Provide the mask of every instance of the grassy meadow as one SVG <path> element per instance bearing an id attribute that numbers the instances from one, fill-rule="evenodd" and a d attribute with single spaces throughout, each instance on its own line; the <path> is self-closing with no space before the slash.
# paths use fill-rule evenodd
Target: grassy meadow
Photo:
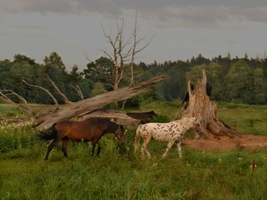
<path id="1" fill-rule="evenodd" d="M 68 150 L 69 158 L 65 159 L 61 150 L 61 145 L 57 145 L 51 153 L 48 161 L 43 161 L 47 148 L 47 143 L 36 140 L 35 133 L 30 124 L 25 124 L 18 126 L 11 126 L 2 122 L 0 129 L 0 199 L 50 199 L 90 199 L 94 200 L 101 199 L 120 199 L 124 200 L 131 199 L 155 200 L 162 199 L 208 199 L 234 200 L 238 199 L 247 200 L 262 200 L 267 199 L 267 149 L 249 150 L 219 151 L 213 152 L 199 150 L 182 147 L 183 159 L 178 158 L 176 147 L 170 150 L 165 160 L 160 159 L 166 148 L 166 144 L 152 141 L 148 147 L 153 157 L 149 160 L 141 160 L 139 151 L 136 156 L 133 152 L 133 146 L 134 130 L 126 130 L 127 142 L 125 146 L 119 146 L 113 135 L 106 135 L 100 141 L 102 149 L 99 157 L 91 158 L 91 143 L 70 143 Z M 267 135 L 267 105 L 245 105 L 225 103 L 218 103 L 218 114 L 220 119 L 240 132 L 258 135 Z M 169 102 L 153 102 L 142 105 L 140 110 L 146 111 L 153 110 L 159 114 L 158 120 L 165 121 L 172 120 L 177 116 L 180 104 L 179 100 Z M 11 107 L 0 105 L 0 117 L 4 118 L 15 117 L 20 114 Z M 256 166 L 253 170 L 252 166 L 254 161 Z"/>

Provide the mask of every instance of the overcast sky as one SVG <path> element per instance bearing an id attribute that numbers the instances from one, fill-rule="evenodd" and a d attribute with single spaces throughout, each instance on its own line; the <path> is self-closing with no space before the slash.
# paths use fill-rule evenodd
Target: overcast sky
<path id="1" fill-rule="evenodd" d="M 148 40 L 155 35 L 150 45 L 138 55 L 137 62 L 142 61 L 147 63 L 168 61 L 185 60 L 201 54 L 205 57 L 211 58 L 219 55 L 226 56 L 229 52 L 232 57 L 244 57 L 245 53 L 250 57 L 265 56 L 267 48 L 267 0 L 140 0 L 25 0 L 0 0 L 0 60 L 7 59 L 13 60 L 14 54 L 22 54 L 34 59 L 39 63 L 43 63 L 44 57 L 55 51 L 59 54 L 69 69 L 76 64 L 80 69 L 85 68 L 88 61 L 86 57 L 93 61 L 104 54 L 99 50 L 110 49 L 102 30 L 102 25 L 106 31 L 115 30 L 116 19 L 124 18 L 125 24 L 125 36 L 129 35 L 133 28 L 135 12 L 138 11 L 139 37 L 144 37 Z"/>

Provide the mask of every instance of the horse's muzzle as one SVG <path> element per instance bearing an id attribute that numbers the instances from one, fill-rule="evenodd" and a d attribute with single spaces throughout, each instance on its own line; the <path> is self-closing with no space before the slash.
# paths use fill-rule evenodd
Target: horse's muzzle
<path id="1" fill-rule="evenodd" d="M 122 145 L 126 144 L 125 143 L 125 139 L 121 141 L 118 142 Z"/>

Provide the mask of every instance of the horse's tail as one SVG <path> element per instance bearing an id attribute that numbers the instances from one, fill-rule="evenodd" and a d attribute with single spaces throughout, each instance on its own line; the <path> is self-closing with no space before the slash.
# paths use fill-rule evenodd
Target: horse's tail
<path id="1" fill-rule="evenodd" d="M 37 135 L 38 139 L 41 140 L 47 140 L 45 141 L 55 139 L 57 136 L 57 131 L 55 127 L 56 123 L 54 123 L 50 129 L 46 132 L 42 132 Z"/>
<path id="2" fill-rule="evenodd" d="M 135 139 L 134 144 L 135 153 L 138 149 L 139 147 L 140 138 L 141 130 L 142 125 L 139 125 L 136 131 Z"/>

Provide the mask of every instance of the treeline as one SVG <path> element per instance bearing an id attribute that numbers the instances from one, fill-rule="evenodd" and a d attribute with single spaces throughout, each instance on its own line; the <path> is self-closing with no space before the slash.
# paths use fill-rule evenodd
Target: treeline
<path id="1" fill-rule="evenodd" d="M 135 66 L 134 71 L 135 83 L 145 80 L 155 76 L 165 74 L 167 78 L 164 82 L 158 84 L 151 88 L 151 92 L 142 98 L 160 98 L 166 100 L 183 98 L 187 90 L 187 77 L 191 79 L 194 84 L 201 75 L 201 70 L 204 66 L 207 72 L 208 80 L 212 87 L 212 91 L 211 98 L 218 101 L 236 102 L 240 103 L 259 104 L 267 104 L 267 59 L 242 58 L 231 58 L 229 54 L 225 57 L 220 56 L 210 59 L 204 58 L 201 54 L 186 61 L 167 61 L 163 63 L 158 63 L 146 64 L 142 62 Z M 12 91 L 22 96 L 30 103 L 36 103 L 49 104 L 53 103 L 52 99 L 44 91 L 30 85 L 40 86 L 47 89 L 56 97 L 59 103 L 64 103 L 62 98 L 48 80 L 48 76 L 66 96 L 72 101 L 76 101 L 108 91 L 113 90 L 112 85 L 112 77 L 113 73 L 112 66 L 113 63 L 108 58 L 102 57 L 94 61 L 88 63 L 84 70 L 80 71 L 78 66 L 73 66 L 71 70 L 67 71 L 63 61 L 55 51 L 44 58 L 44 64 L 36 63 L 35 60 L 23 55 L 15 55 L 13 61 L 7 59 L 0 61 L 0 92 L 6 95 L 17 103 L 19 100 L 16 96 L 12 95 Z M 130 86 L 130 66 L 125 65 L 123 81 L 120 82 L 120 87 Z"/>
<path id="2" fill-rule="evenodd" d="M 158 90 L 164 99 L 168 99 L 183 98 L 185 93 L 187 90 L 187 77 L 191 79 L 194 85 L 195 85 L 202 75 L 202 70 L 204 66 L 206 69 L 208 81 L 212 87 L 211 99 L 219 101 L 254 104 L 267 104 L 267 58 L 262 59 L 256 58 L 248 58 L 245 54 L 244 58 L 231 58 L 230 53 L 225 57 L 220 56 L 210 59 L 204 58 L 200 53 L 198 56 L 186 61 L 166 62 L 162 64 L 154 63 L 146 67 L 150 69 L 149 74 L 154 75 L 166 73 L 168 79 L 159 86 L 158 85 Z"/>

